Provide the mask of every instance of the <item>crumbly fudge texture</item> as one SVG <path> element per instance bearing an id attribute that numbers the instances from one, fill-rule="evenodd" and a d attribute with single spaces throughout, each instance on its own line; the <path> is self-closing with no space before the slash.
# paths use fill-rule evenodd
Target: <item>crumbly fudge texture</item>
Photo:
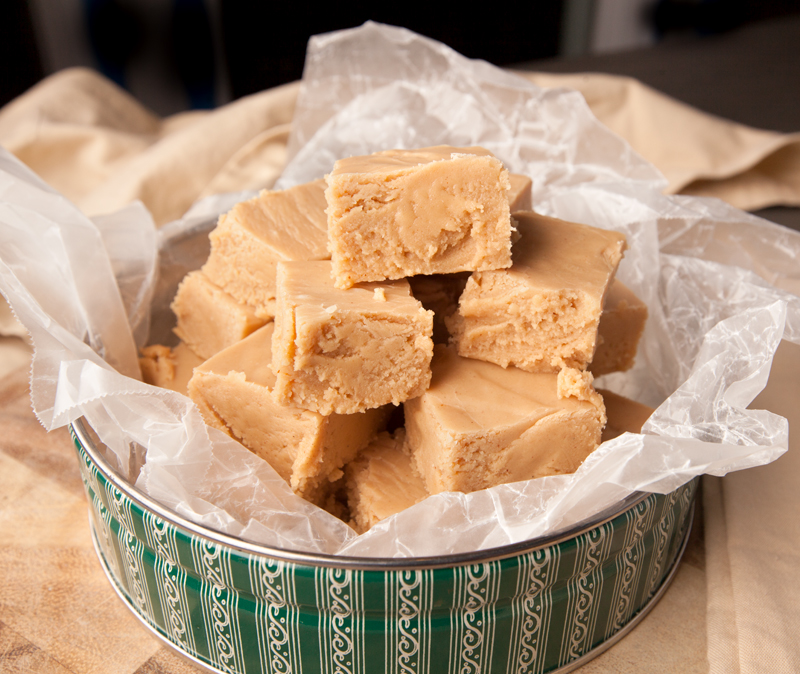
<path id="1" fill-rule="evenodd" d="M 413 275 L 506 268 L 511 264 L 510 252 L 511 222 L 507 195 L 509 188 L 508 173 L 498 159 L 482 148 L 460 148 L 440 146 L 415 150 L 394 150 L 337 161 L 327 179 L 328 226 L 329 246 L 337 287 L 347 288 L 358 282 L 401 278 Z"/>
<path id="2" fill-rule="evenodd" d="M 457 312 L 459 299 L 469 277 L 469 271 L 452 274 L 420 275 L 407 278 L 413 295 L 422 304 L 424 308 L 434 312 L 433 325 L 433 343 L 447 343 L 449 339 L 449 332 L 446 326 L 446 320 L 452 315 Z"/>
<path id="3" fill-rule="evenodd" d="M 532 211 L 532 181 L 529 177 L 519 174 L 509 173 L 510 189 L 508 195 L 510 210 L 511 214 L 521 211 Z"/>
<path id="4" fill-rule="evenodd" d="M 262 191 L 257 198 L 239 203 L 229 212 L 221 217 L 217 227 L 210 233 L 211 251 L 203 270 L 211 280 L 239 301 L 253 307 L 260 316 L 267 318 L 274 316 L 275 283 L 276 263 L 281 260 L 315 260 L 328 259 L 326 202 L 324 193 L 325 181 L 320 180 L 280 191 Z"/>
<path id="5" fill-rule="evenodd" d="M 142 350 L 142 356 L 139 360 L 143 381 L 149 384 L 172 390 L 186 395 L 188 383 L 193 374 L 193 369 L 203 363 L 203 359 L 198 356 L 185 344 L 181 342 L 174 349 L 161 345 L 153 345 L 146 347 Z"/>
<path id="6" fill-rule="evenodd" d="M 511 367 L 505 369 L 490 363 L 459 357 L 453 348 L 437 345 L 432 365 L 433 376 L 430 388 L 421 396 L 405 403 L 407 443 L 429 493 L 456 491 L 469 492 L 499 484 L 574 472 L 590 452 L 598 446 L 606 419 L 602 400 L 581 375 L 559 387 L 559 375 L 548 373 L 531 373 Z"/>
<path id="7" fill-rule="evenodd" d="M 599 321 L 605 297 L 625 248 L 625 236 L 619 233 L 555 219 L 528 212 L 515 214 L 520 237 L 513 249 L 514 264 L 510 269 L 473 273 L 460 299 L 459 310 L 447 323 L 460 355 L 492 362 L 505 367 L 511 365 L 533 372 L 556 372 L 563 367 L 586 368 L 594 354 Z"/>
<path id="8" fill-rule="evenodd" d="M 422 478 L 416 470 L 409 453 L 404 448 L 405 432 L 400 428 L 393 436 L 386 432 L 382 433 L 348 465 L 345 472 L 348 504 L 353 527 L 361 534 L 378 522 L 415 504 L 428 496 Z"/>
<path id="9" fill-rule="evenodd" d="M 264 324 L 265 320 L 257 315 L 251 307 L 236 300 L 209 280 L 201 270 L 188 273 L 181 283 L 171 306 L 177 320 L 174 330 L 178 337 L 203 359 L 209 358 L 219 351 L 242 339 Z"/>
<path id="10" fill-rule="evenodd" d="M 383 427 L 387 411 L 377 409 L 357 414 L 323 416 L 317 413 L 278 404 L 272 395 L 275 379 L 270 366 L 273 324 L 268 324 L 240 342 L 220 352 L 197 368 L 188 386 L 189 395 L 195 401 L 207 423 L 229 434 L 250 450 L 271 464 L 299 495 L 319 505 L 329 497 L 333 482 L 343 477 L 342 467 L 356 456 L 357 452 L 368 444 Z"/>
<path id="11" fill-rule="evenodd" d="M 595 376 L 630 369 L 634 363 L 639 341 L 644 330 L 648 315 L 647 307 L 621 280 L 615 279 L 609 290 L 599 324 L 597 348 L 589 368 Z"/>
<path id="12" fill-rule="evenodd" d="M 397 404 L 422 393 L 430 382 L 430 362 L 432 355 L 432 312 L 427 311 L 411 295 L 407 280 L 360 284 L 345 291 L 333 287 L 330 261 L 279 263 L 277 275 L 278 298 L 272 362 L 277 378 L 275 393 L 280 402 L 326 414 L 333 413 L 348 414 L 391 403 Z"/>
<path id="13" fill-rule="evenodd" d="M 603 389 L 597 389 L 604 401 L 608 420 L 602 434 L 602 442 L 613 439 L 625 432 L 640 433 L 643 425 L 655 410 L 651 407 Z"/>

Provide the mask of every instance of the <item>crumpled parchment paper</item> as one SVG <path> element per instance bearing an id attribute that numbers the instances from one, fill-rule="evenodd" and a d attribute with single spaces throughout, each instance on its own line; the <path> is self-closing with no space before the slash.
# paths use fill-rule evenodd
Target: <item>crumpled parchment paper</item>
<path id="1" fill-rule="evenodd" d="M 800 235 L 713 200 L 662 195 L 665 179 L 624 142 L 596 121 L 579 93 L 558 89 L 543 89 L 483 62 L 468 60 L 444 46 L 405 30 L 370 23 L 359 28 L 316 37 L 311 41 L 289 149 L 291 158 L 278 184 L 284 187 L 324 176 L 337 158 L 389 148 L 438 145 L 483 145 L 502 159 L 510 170 L 532 176 L 535 210 L 549 215 L 625 232 L 629 246 L 618 275 L 649 306 L 650 316 L 634 369 L 597 380 L 600 385 L 658 407 L 640 435 L 626 434 L 599 447 L 574 474 L 504 485 L 471 494 L 439 493 L 357 536 L 346 524 L 294 495 L 272 468 L 225 435 L 206 426 L 189 398 L 139 381 L 135 347 L 169 333 L 168 293 L 183 273 L 204 263 L 204 237 L 217 215 L 251 194 L 222 195 L 198 203 L 184 218 L 157 231 L 140 204 L 91 221 L 5 152 L 0 153 L 0 289 L 33 339 L 32 402 L 38 418 L 48 430 L 84 416 L 116 458 L 117 470 L 144 492 L 193 522 L 275 548 L 369 557 L 419 557 L 486 549 L 562 530 L 618 502 L 635 490 L 668 492 L 700 473 L 719 475 L 772 461 L 787 449 L 787 421 L 766 411 L 745 409 L 767 382 L 772 357 L 781 338 L 800 343 Z"/>

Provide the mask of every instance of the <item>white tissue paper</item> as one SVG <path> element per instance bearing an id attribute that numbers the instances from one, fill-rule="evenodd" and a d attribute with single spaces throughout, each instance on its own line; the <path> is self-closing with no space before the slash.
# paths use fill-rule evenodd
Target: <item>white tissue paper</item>
<path id="1" fill-rule="evenodd" d="M 370 23 L 359 28 L 316 37 L 311 40 L 289 148 L 291 159 L 279 182 L 280 188 L 322 177 L 338 158 L 390 148 L 482 145 L 496 154 L 511 171 L 532 177 L 535 209 L 543 214 L 625 232 L 630 247 L 617 274 L 648 305 L 650 316 L 634 369 L 602 378 L 596 383 L 658 408 L 640 435 L 627 433 L 599 447 L 574 474 L 503 485 L 471 494 L 438 494 L 358 535 L 340 520 L 297 497 L 271 467 L 225 435 L 206 426 L 190 399 L 140 382 L 135 350 L 145 342 L 151 320 L 150 343 L 164 341 L 170 333 L 168 302 L 181 275 L 203 263 L 215 217 L 251 194 L 224 195 L 199 203 L 183 219 L 158 230 L 140 204 L 92 222 L 5 152 L 0 155 L 0 289 L 31 335 L 35 350 L 32 372 L 32 400 L 37 417 L 48 430 L 84 416 L 116 458 L 117 470 L 140 490 L 191 521 L 267 546 L 300 551 L 371 557 L 419 557 L 473 551 L 521 541 L 562 530 L 615 504 L 636 490 L 668 492 L 701 473 L 717 475 L 770 462 L 787 450 L 787 421 L 769 412 L 745 409 L 766 383 L 773 355 L 781 338 L 800 343 L 800 235 L 713 200 L 662 195 L 666 182 L 659 172 L 595 119 L 579 93 L 561 89 L 546 90 L 483 62 L 468 60 L 444 46 L 404 30 Z"/>

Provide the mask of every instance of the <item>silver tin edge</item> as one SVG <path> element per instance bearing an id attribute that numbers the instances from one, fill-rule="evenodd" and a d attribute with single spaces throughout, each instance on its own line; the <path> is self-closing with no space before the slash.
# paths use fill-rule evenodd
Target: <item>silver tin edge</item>
<path id="1" fill-rule="evenodd" d="M 562 531 L 521 542 L 473 552 L 438 556 L 406 558 L 382 558 L 358 557 L 288 550 L 249 542 L 194 523 L 162 505 L 140 491 L 119 476 L 105 459 L 88 433 L 82 418 L 71 423 L 71 427 L 87 453 L 103 474 L 106 479 L 140 507 L 157 515 L 164 520 L 199 537 L 208 539 L 229 547 L 241 553 L 267 557 L 297 564 L 367 570 L 442 568 L 488 562 L 515 556 L 551 546 L 578 536 L 610 521 L 650 496 L 647 492 L 634 492 L 625 499 L 601 512 Z"/>

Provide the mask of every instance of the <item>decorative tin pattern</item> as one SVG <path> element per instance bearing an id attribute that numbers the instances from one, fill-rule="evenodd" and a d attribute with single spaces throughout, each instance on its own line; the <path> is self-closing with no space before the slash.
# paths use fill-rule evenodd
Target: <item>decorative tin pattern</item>
<path id="1" fill-rule="evenodd" d="M 255 611 L 258 648 L 261 670 L 270 674 L 291 674 L 301 671 L 299 664 L 299 615 L 296 594 L 296 585 L 293 567 L 282 562 L 265 557 L 252 557 L 249 561 L 250 579 L 256 599 L 256 607 Z"/>
<path id="2" fill-rule="evenodd" d="M 677 563 L 688 529 L 697 481 L 692 481 L 667 496 L 651 494 L 613 519 L 571 538 L 512 556 L 475 563 L 436 567 L 371 569 L 284 561 L 265 553 L 249 552 L 192 531 L 147 508 L 108 479 L 72 429 L 101 563 L 126 603 L 149 627 L 184 653 L 215 670 L 240 674 L 358 674 L 377 671 L 392 674 L 509 672 L 515 674 L 542 674 L 570 666 L 625 629 L 646 607 Z"/>

